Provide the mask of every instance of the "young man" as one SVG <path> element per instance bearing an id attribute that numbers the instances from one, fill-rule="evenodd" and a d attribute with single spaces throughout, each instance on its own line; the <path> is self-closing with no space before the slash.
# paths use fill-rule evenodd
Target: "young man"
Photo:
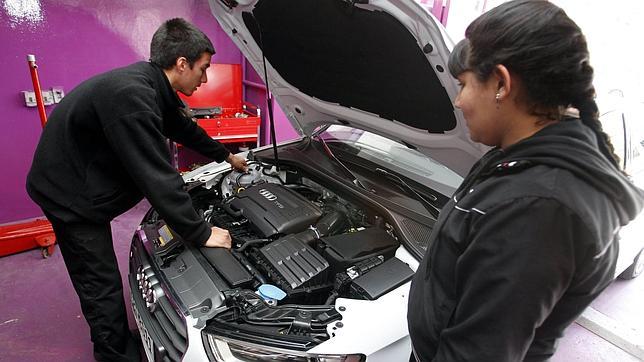
<path id="1" fill-rule="evenodd" d="M 95 358 L 101 361 L 130 361 L 139 359 L 138 348 L 129 334 L 120 275 L 112 243 L 110 220 L 136 205 L 144 196 L 172 228 L 188 242 L 207 247 L 230 247 L 231 240 L 228 231 L 210 226 L 195 212 L 188 194 L 183 188 L 184 182 L 171 164 L 166 138 L 176 141 L 220 162 L 227 161 L 237 170 L 246 170 L 245 160 L 230 153 L 183 113 L 177 91 L 189 96 L 203 83 L 207 81 L 206 71 L 215 52 L 212 44 L 205 34 L 185 20 L 177 18 L 166 21 L 155 33 L 152 40 L 150 62 L 140 62 L 93 77 L 72 90 L 53 111 L 41 137 L 27 181 L 28 194 L 41 208 L 52 223 L 70 278 L 79 297 L 83 313 L 90 326 Z"/>

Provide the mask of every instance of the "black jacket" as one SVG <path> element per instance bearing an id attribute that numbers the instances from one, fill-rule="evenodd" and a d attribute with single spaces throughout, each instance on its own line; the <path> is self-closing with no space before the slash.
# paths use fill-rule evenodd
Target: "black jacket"
<path id="1" fill-rule="evenodd" d="M 225 160 L 229 153 L 221 144 L 213 140 L 194 122 L 180 112 L 181 103 L 161 68 L 151 63 L 140 62 L 98 75 L 82 83 L 68 94 L 53 110 L 39 142 L 27 180 L 27 190 L 30 196 L 44 211 L 65 222 L 84 221 L 107 222 L 130 208 L 145 197 L 172 228 L 185 239 L 197 244 L 203 244 L 210 235 L 210 228 L 194 209 L 189 196 L 183 188 L 184 182 L 171 163 L 166 137 L 185 145 L 219 162 Z"/>
<path id="2" fill-rule="evenodd" d="M 503 150 L 493 149 L 476 163 L 449 203 L 443 208 L 429 242 L 429 248 L 414 277 L 409 297 L 408 322 L 414 353 L 419 361 L 536 361 L 548 359 L 555 351 L 555 343 L 565 329 L 613 279 L 618 249 L 615 234 L 641 211 L 644 194 L 598 152 L 595 134 L 578 120 L 569 119 L 546 127 L 533 136 Z"/>

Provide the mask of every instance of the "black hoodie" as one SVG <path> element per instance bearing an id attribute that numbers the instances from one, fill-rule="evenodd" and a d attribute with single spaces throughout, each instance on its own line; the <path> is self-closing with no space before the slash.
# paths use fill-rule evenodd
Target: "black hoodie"
<path id="1" fill-rule="evenodd" d="M 641 211 L 644 195 L 598 151 L 595 133 L 576 119 L 568 119 L 549 126 L 504 150 L 494 148 L 479 160 L 441 213 L 430 238 L 428 250 L 414 277 L 409 295 L 408 322 L 415 358 L 420 361 L 538 361 L 548 359 L 555 351 L 556 341 L 565 329 L 613 279 L 618 251 L 617 232 Z"/>
<path id="2" fill-rule="evenodd" d="M 98 75 L 84 82 L 69 93 L 53 111 L 40 139 L 27 180 L 27 190 L 30 196 L 44 211 L 65 222 L 93 221 L 98 223 L 107 222 L 132 207 L 145 196 L 169 225 L 185 239 L 196 244 L 203 244 L 211 234 L 210 228 L 194 209 L 189 194 L 183 189 L 184 181 L 171 164 L 166 138 L 177 141 L 221 163 L 229 154 L 224 146 L 209 137 L 204 130 L 179 111 L 183 106 L 161 68 L 151 63 L 140 62 Z"/>

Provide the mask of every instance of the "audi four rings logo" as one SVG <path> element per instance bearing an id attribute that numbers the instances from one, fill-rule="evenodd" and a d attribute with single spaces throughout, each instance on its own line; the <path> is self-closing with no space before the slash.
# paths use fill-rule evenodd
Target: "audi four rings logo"
<path id="1" fill-rule="evenodd" d="M 259 192 L 259 194 L 266 198 L 266 199 L 270 201 L 274 201 L 277 200 L 277 196 L 268 190 L 264 189 L 260 189 Z"/>

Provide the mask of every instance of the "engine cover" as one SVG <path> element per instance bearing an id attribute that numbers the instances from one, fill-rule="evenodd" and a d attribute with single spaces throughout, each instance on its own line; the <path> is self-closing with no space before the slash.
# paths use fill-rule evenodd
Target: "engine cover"
<path id="1" fill-rule="evenodd" d="M 320 238 L 320 243 L 322 247 L 322 254 L 330 263 L 334 272 L 340 272 L 346 268 L 370 257 L 381 255 L 388 259 L 394 256 L 395 252 L 399 245 L 399 242 L 393 238 L 385 231 L 381 229 L 372 227 L 364 230 L 352 233 L 324 237 Z"/>
<path id="2" fill-rule="evenodd" d="M 287 234 L 300 232 L 316 222 L 322 216 L 322 211 L 315 205 L 299 194 L 279 184 L 263 183 L 249 188 L 239 193 L 230 203 L 231 208 L 245 217 L 259 234 L 266 238 L 279 234 Z"/>
<path id="3" fill-rule="evenodd" d="M 260 249 L 260 256 L 263 261 L 263 266 L 271 279 L 289 294 L 295 289 L 314 285 L 323 282 L 326 278 L 326 273 L 324 273 L 330 264 L 320 255 L 298 238 L 298 235 L 291 235 L 280 239 Z"/>

